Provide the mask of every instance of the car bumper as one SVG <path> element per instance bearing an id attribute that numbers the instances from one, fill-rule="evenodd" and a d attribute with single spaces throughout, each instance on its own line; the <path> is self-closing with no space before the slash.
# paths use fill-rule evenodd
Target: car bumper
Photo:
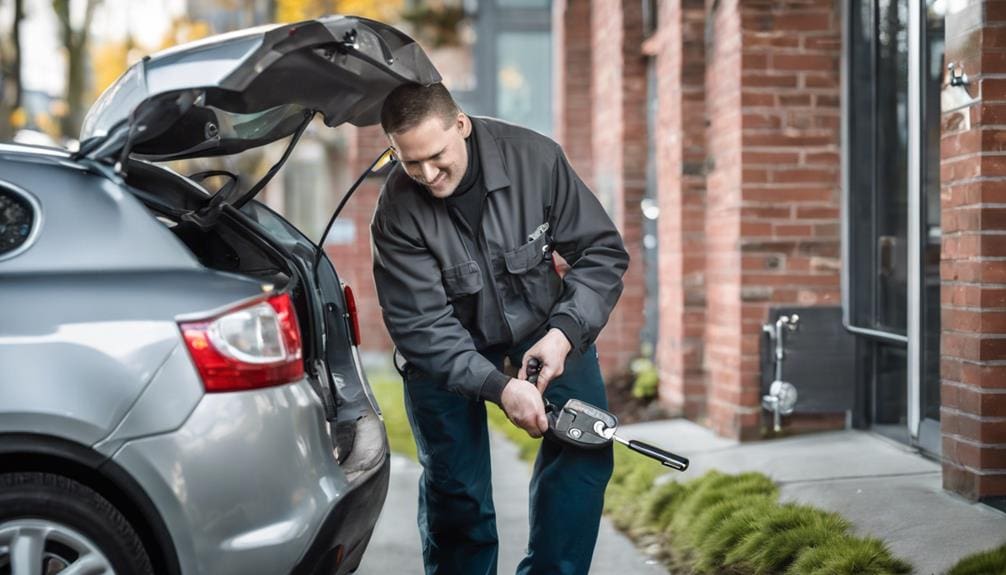
<path id="1" fill-rule="evenodd" d="M 349 573 L 358 566 L 378 518 L 382 505 L 374 505 L 375 501 L 383 502 L 387 495 L 390 473 L 390 458 L 386 454 L 382 463 L 368 475 L 361 477 L 343 497 L 337 509 L 330 513 L 308 551 L 292 572 L 297 575 L 312 575 Z"/>
<path id="2" fill-rule="evenodd" d="M 387 488 L 387 478 L 381 479 L 382 462 L 388 458 L 383 426 L 377 430 L 381 445 L 372 455 L 370 467 L 352 474 L 351 480 L 336 459 L 320 401 L 306 380 L 263 390 L 205 395 L 185 423 L 173 432 L 127 442 L 112 458 L 143 486 L 166 523 L 175 545 L 183 572 L 222 575 L 233 573 L 286 573 L 302 565 L 317 564 L 339 543 L 338 536 L 353 529 L 368 533 L 380 511 Z M 345 513 L 361 523 L 337 520 Z M 370 497 L 355 495 L 368 485 Z"/>

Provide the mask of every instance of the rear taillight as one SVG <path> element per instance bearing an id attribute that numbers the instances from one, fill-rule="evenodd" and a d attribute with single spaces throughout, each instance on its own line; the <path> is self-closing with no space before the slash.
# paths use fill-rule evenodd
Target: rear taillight
<path id="1" fill-rule="evenodd" d="M 359 346 L 361 341 L 360 327 L 355 298 L 352 290 L 348 285 L 344 285 L 344 295 L 346 303 L 347 313 L 353 346 Z"/>
<path id="2" fill-rule="evenodd" d="M 208 392 L 221 392 L 254 389 L 285 384 L 302 378 L 304 374 L 301 337 L 293 306 L 288 294 L 279 294 L 226 312 L 209 318 L 179 323 L 186 344 Z"/>

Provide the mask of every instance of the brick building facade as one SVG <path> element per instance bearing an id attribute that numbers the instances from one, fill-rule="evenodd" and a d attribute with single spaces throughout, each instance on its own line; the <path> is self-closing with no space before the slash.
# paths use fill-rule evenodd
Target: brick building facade
<path id="1" fill-rule="evenodd" d="M 966 89 L 971 98 L 943 106 L 941 180 L 943 244 L 941 274 L 942 278 L 941 413 L 944 486 L 973 499 L 993 498 L 1006 499 L 1006 234 L 1006 164 L 1002 156 L 1006 134 L 1002 127 L 1002 114 L 1006 107 L 1006 29 L 1006 2 L 969 2 L 965 9 L 946 15 L 946 50 L 948 62 L 957 64 L 970 78 Z"/>
<path id="2" fill-rule="evenodd" d="M 634 249 L 639 249 L 639 192 L 648 183 L 640 145 L 652 140 L 658 205 L 659 294 L 645 294 L 642 268 L 627 277 L 627 293 L 659 298 L 659 337 L 655 352 L 660 376 L 659 400 L 674 413 L 699 420 L 722 435 L 744 439 L 764 436 L 768 427 L 763 405 L 763 327 L 775 308 L 817 306 L 842 309 L 843 329 L 855 336 L 854 407 L 844 413 L 791 417 L 788 428 L 856 425 L 889 434 L 944 462 L 944 486 L 970 498 L 999 502 L 1006 493 L 1006 363 L 1003 230 L 998 106 L 1006 99 L 1006 85 L 998 77 L 1006 49 L 1001 40 L 1003 2 L 967 2 L 951 8 L 934 1 L 880 3 L 867 0 L 672 0 L 658 2 L 568 0 L 555 4 L 553 20 L 561 55 L 582 63 L 590 54 L 592 87 L 583 86 L 583 64 L 558 66 L 558 139 L 573 152 Z M 601 337 L 618 339 L 615 364 L 625 360 L 640 341 L 624 337 L 642 330 L 641 306 L 630 296 Z M 955 110 L 947 110 L 948 88 L 940 71 L 953 61 L 970 75 L 969 94 Z M 877 156 L 872 167 L 861 163 L 864 136 Z M 854 46 L 861 40 L 875 45 L 869 61 Z M 656 99 L 657 113 L 645 125 L 645 102 Z M 863 216 L 872 221 L 873 237 L 862 240 Z M 657 78 L 645 95 L 647 67 Z M 644 30 L 647 8 L 656 25 Z M 593 156 L 584 158 L 587 137 Z"/>
<path id="3" fill-rule="evenodd" d="M 1006 259 L 1001 118 L 1005 103 L 1006 3 L 995 0 L 948 3 L 931 0 L 557 0 L 552 3 L 553 135 L 620 227 L 633 258 L 623 297 L 598 342 L 607 374 L 621 372 L 640 353 L 647 298 L 658 298 L 659 333 L 653 355 L 660 373 L 659 400 L 671 413 L 699 421 L 724 436 L 745 439 L 769 436 L 771 419 L 763 408 L 766 339 L 762 328 L 779 308 L 821 307 L 835 310 L 837 329 L 855 341 L 847 393 L 856 397 L 830 415 L 827 410 L 787 417 L 783 429 L 857 426 L 888 434 L 944 462 L 944 486 L 975 500 L 1002 501 L 1006 496 Z M 369 252 L 360 244 L 329 250 L 339 260 L 356 262 L 339 268 L 357 292 L 364 324 L 381 325 L 369 271 Z M 655 271 L 644 266 L 647 241 L 641 206 L 648 189 L 656 193 Z M 349 210 L 358 230 L 367 229 L 379 181 L 368 181 Z M 363 168 L 384 143 L 377 132 L 360 129 L 354 164 Z M 968 74 L 967 86 L 949 86 L 941 73 L 951 61 Z M 387 350 L 388 340 L 370 335 L 365 348 Z M 814 393 L 810 382 L 792 376 L 802 397 Z M 659 290 L 647 289 L 647 273 L 657 274 Z"/>

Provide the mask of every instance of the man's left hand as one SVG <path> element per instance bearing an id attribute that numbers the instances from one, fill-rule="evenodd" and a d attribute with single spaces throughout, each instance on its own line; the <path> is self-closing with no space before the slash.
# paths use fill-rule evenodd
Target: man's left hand
<path id="1" fill-rule="evenodd" d="M 527 370 L 528 360 L 533 357 L 537 358 L 540 363 L 540 370 L 537 382 L 538 390 L 543 394 L 549 383 L 563 373 L 565 360 L 572 347 L 569 341 L 561 330 L 552 327 L 548 332 L 525 353 L 522 359 L 522 365 L 519 371 L 518 379 L 527 380 Z"/>

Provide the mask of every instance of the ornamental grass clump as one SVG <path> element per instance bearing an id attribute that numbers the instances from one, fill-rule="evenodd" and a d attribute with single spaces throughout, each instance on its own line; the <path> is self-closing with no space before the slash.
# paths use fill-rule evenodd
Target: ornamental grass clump
<path id="1" fill-rule="evenodd" d="M 837 514 L 794 503 L 780 504 L 777 486 L 767 477 L 759 473 L 726 474 L 714 471 L 689 482 L 659 481 L 662 469 L 619 448 L 616 452 L 616 465 L 606 498 L 606 510 L 617 526 L 638 540 L 660 543 L 659 556 L 665 558 L 673 571 L 704 574 L 769 575 L 900 575 L 910 573 L 910 565 L 892 556 L 881 540 L 852 536 L 850 524 Z"/>
<path id="2" fill-rule="evenodd" d="M 991 550 L 978 553 L 968 556 L 963 559 L 948 572 L 947 575 L 1006 575 L 1006 543 L 1002 546 Z"/>
<path id="3" fill-rule="evenodd" d="M 850 525 L 838 515 L 805 506 L 787 504 L 774 507 L 757 521 L 752 532 L 748 533 L 724 558 L 724 565 L 743 565 L 757 574 L 784 572 L 806 549 L 828 544 L 834 538 L 849 531 Z"/>

